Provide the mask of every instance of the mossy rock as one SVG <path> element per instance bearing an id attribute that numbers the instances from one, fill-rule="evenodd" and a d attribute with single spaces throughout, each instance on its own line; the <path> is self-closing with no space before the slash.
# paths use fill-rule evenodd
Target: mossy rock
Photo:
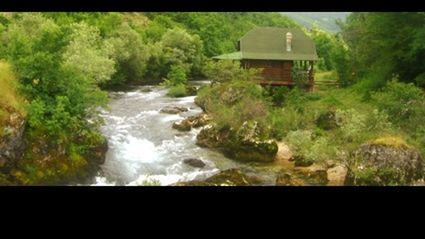
<path id="1" fill-rule="evenodd" d="M 197 145 L 204 147 L 217 148 L 223 152 L 227 156 L 236 160 L 248 162 L 274 162 L 278 149 L 277 143 L 273 140 L 261 140 L 257 138 L 257 128 L 242 128 L 237 131 L 231 128 L 223 128 L 219 129 L 215 126 L 207 126 L 197 136 Z"/>
<path id="2" fill-rule="evenodd" d="M 217 174 L 210 177 L 204 180 L 199 180 L 187 182 L 180 182 L 173 185 L 177 186 L 244 186 L 257 185 L 263 182 L 256 177 L 249 176 L 241 171 L 240 169 L 235 168 L 222 171 Z"/>
<path id="3" fill-rule="evenodd" d="M 183 121 L 173 123 L 172 128 L 173 128 L 179 131 L 190 131 L 192 127 L 189 121 L 185 120 L 181 120 Z"/>
<path id="4" fill-rule="evenodd" d="M 424 178 L 424 168 L 425 166 L 423 158 L 419 151 L 407 144 L 402 140 L 392 137 L 387 137 L 375 140 L 363 145 L 356 151 L 353 165 L 350 166 L 351 171 L 350 176 L 353 183 L 357 185 L 408 185 L 420 179 Z"/>
<path id="5" fill-rule="evenodd" d="M 273 162 L 277 153 L 278 149 L 277 143 L 273 140 L 265 141 L 258 141 L 252 140 L 254 141 L 245 141 L 236 146 L 233 146 L 229 154 L 234 158 L 240 161 L 253 162 Z"/>

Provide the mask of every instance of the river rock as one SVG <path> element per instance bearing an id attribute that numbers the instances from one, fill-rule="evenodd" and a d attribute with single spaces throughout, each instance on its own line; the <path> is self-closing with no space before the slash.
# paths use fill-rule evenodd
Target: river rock
<path id="1" fill-rule="evenodd" d="M 206 164 L 202 161 L 203 160 L 192 158 L 187 159 L 183 160 L 183 164 L 184 163 L 193 167 L 197 168 L 201 168 L 205 167 Z"/>
<path id="2" fill-rule="evenodd" d="M 284 142 L 278 142 L 277 144 L 278 148 L 278 151 L 275 158 L 278 161 L 290 161 L 290 160 L 293 156 L 293 154 L 288 145 Z"/>
<path id="3" fill-rule="evenodd" d="M 195 128 L 201 127 L 207 125 L 211 120 L 211 119 L 207 114 L 203 113 L 196 116 L 191 116 L 179 122 L 177 122 L 173 124 L 173 128 L 174 128 L 181 131 L 190 131 L 192 127 Z"/>
<path id="4" fill-rule="evenodd" d="M 355 184 L 366 185 L 404 185 L 409 184 L 424 177 L 424 164 L 423 159 L 419 151 L 405 144 L 398 145 L 394 145 L 382 143 L 385 140 L 380 140 L 380 143 L 373 142 L 364 144 L 356 151 L 355 156 L 358 160 L 358 163 L 352 167 L 351 171 L 353 172 L 352 177 Z"/>
<path id="5" fill-rule="evenodd" d="M 185 182 L 180 182 L 173 185 L 175 186 L 247 186 L 261 184 L 262 182 L 256 177 L 249 176 L 244 173 L 239 169 L 235 168 L 222 171 L 217 174 L 210 177 L 204 180 L 200 180 Z"/>
<path id="6" fill-rule="evenodd" d="M 346 185 L 347 181 L 348 171 L 347 167 L 346 167 L 342 165 L 338 165 L 334 167 L 328 169 L 327 172 L 328 185 L 331 186 L 342 186 Z"/>
<path id="7" fill-rule="evenodd" d="M 180 131 L 190 131 L 192 127 L 189 121 L 185 120 L 181 120 L 183 121 L 173 123 L 172 127 L 175 129 L 176 129 Z"/>
<path id="8" fill-rule="evenodd" d="M 177 114 L 183 112 L 187 112 L 188 110 L 188 109 L 184 107 L 172 106 L 167 106 L 163 108 L 160 111 L 160 112 L 170 114 Z"/>
<path id="9" fill-rule="evenodd" d="M 281 172 L 283 173 L 279 173 L 276 179 L 276 186 L 304 186 L 305 184 L 304 180 L 303 180 L 299 178 L 295 177 L 289 173 L 285 172 Z"/>
<path id="10" fill-rule="evenodd" d="M 144 87 L 140 90 L 140 91 L 144 93 L 152 92 L 152 87 L 148 86 Z"/>
<path id="11" fill-rule="evenodd" d="M 295 171 L 305 176 L 318 184 L 325 185 L 328 183 L 327 170 L 327 168 L 325 166 L 317 164 L 313 164 L 307 167 L 295 167 Z"/>
<path id="12" fill-rule="evenodd" d="M 196 116 L 192 116 L 188 118 L 188 119 L 191 123 L 194 128 L 202 127 L 206 125 L 211 122 L 211 117 L 208 115 L 204 113 L 202 113 Z"/>
<path id="13" fill-rule="evenodd" d="M 196 143 L 198 146 L 210 148 L 215 148 L 219 146 L 223 140 L 223 139 L 229 137 L 226 135 L 230 130 L 224 129 L 226 130 L 220 130 L 216 127 L 212 125 L 206 125 L 200 132 L 197 136 L 197 140 Z"/>

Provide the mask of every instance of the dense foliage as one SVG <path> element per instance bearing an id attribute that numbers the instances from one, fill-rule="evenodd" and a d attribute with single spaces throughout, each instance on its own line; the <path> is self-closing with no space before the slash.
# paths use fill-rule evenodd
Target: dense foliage
<path id="1" fill-rule="evenodd" d="M 353 72 L 359 79 L 369 77 L 370 87 L 381 87 L 395 75 L 399 76 L 400 81 L 405 82 L 413 82 L 418 85 L 424 86 L 424 78 L 425 66 L 421 63 L 425 55 L 425 44 L 423 40 L 425 37 L 425 13 L 419 12 L 417 13 L 411 12 L 409 13 L 353 13 L 347 18 L 347 22 L 343 26 L 342 36 L 349 48 L 349 57 Z"/>
<path id="2" fill-rule="evenodd" d="M 403 142 L 425 154 L 425 129 L 422 122 L 425 116 L 425 98 L 423 88 L 425 84 L 425 65 L 421 63 L 425 56 L 425 13 L 352 13 L 341 27 L 343 31 L 334 35 L 316 27 L 306 32 L 315 41 L 319 58 L 315 71 L 323 76 L 337 80 L 342 89 L 327 89 L 308 94 L 298 87 L 294 89 L 258 86 L 252 81 L 259 71 L 242 69 L 238 63 L 230 61 L 209 62 L 208 57 L 235 51 L 238 39 L 255 26 L 298 27 L 293 21 L 277 13 L 4 13 L 0 14 L 0 67 L 4 69 L 0 75 L 2 98 L 0 106 L 10 104 L 27 117 L 26 135 L 34 145 L 39 143 L 35 138 L 53 142 L 58 158 L 46 166 L 43 161 L 32 162 L 42 156 L 28 152 L 14 175 L 23 183 L 41 182 L 53 178 L 62 180 L 61 174 L 74 174 L 87 163 L 84 153 L 102 140 L 97 128 L 100 124 L 96 110 L 107 105 L 105 88 L 135 83 L 162 82 L 169 90 L 169 95 L 178 97 L 189 95 L 188 80 L 205 76 L 213 83 L 201 89 L 196 100 L 213 118 L 220 128 L 239 128 L 245 121 L 256 121 L 261 129 L 261 137 L 265 139 L 285 140 L 296 153 L 296 157 L 306 164 L 321 162 L 330 159 L 353 163 L 353 155 L 360 145 L 382 138 Z M 373 173 L 362 172 L 361 176 L 366 183 Z M 7 117 L 5 109 L 0 109 L 0 122 Z M 66 152 L 66 157 L 62 157 L 61 152 Z"/>

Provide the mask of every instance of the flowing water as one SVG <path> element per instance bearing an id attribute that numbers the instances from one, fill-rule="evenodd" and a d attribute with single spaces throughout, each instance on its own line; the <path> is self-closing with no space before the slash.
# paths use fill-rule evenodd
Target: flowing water
<path id="1" fill-rule="evenodd" d="M 167 90 L 157 86 L 152 86 L 150 92 L 143 92 L 143 85 L 126 92 L 110 92 L 111 100 L 109 109 L 103 111 L 101 115 L 105 119 L 105 124 L 102 129 L 103 134 L 108 138 L 109 147 L 104 165 L 102 165 L 101 175 L 97 176 L 95 185 L 169 185 L 181 181 L 200 180 L 215 174 L 222 170 L 235 167 L 241 167 L 240 164 L 225 157 L 220 153 L 210 149 L 202 148 L 196 145 L 196 136 L 200 129 L 193 129 L 189 132 L 180 132 L 172 128 L 172 124 L 188 116 L 197 115 L 203 111 L 194 102 L 195 97 L 173 98 L 166 96 Z M 160 113 L 161 107 L 172 106 L 187 107 L 189 111 L 178 114 Z M 184 164 L 183 159 L 194 158 L 203 160 L 206 166 L 200 169 Z"/>

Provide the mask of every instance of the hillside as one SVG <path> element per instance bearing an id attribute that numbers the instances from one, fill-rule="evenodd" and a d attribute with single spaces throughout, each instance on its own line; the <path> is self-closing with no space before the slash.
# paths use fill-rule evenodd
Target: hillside
<path id="1" fill-rule="evenodd" d="M 287 16 L 299 24 L 309 29 L 312 27 L 315 22 L 322 28 L 327 31 L 334 33 L 340 31 L 340 27 L 336 24 L 336 20 L 339 19 L 345 21 L 346 17 L 351 13 L 348 12 L 282 12 L 282 14 Z"/>

